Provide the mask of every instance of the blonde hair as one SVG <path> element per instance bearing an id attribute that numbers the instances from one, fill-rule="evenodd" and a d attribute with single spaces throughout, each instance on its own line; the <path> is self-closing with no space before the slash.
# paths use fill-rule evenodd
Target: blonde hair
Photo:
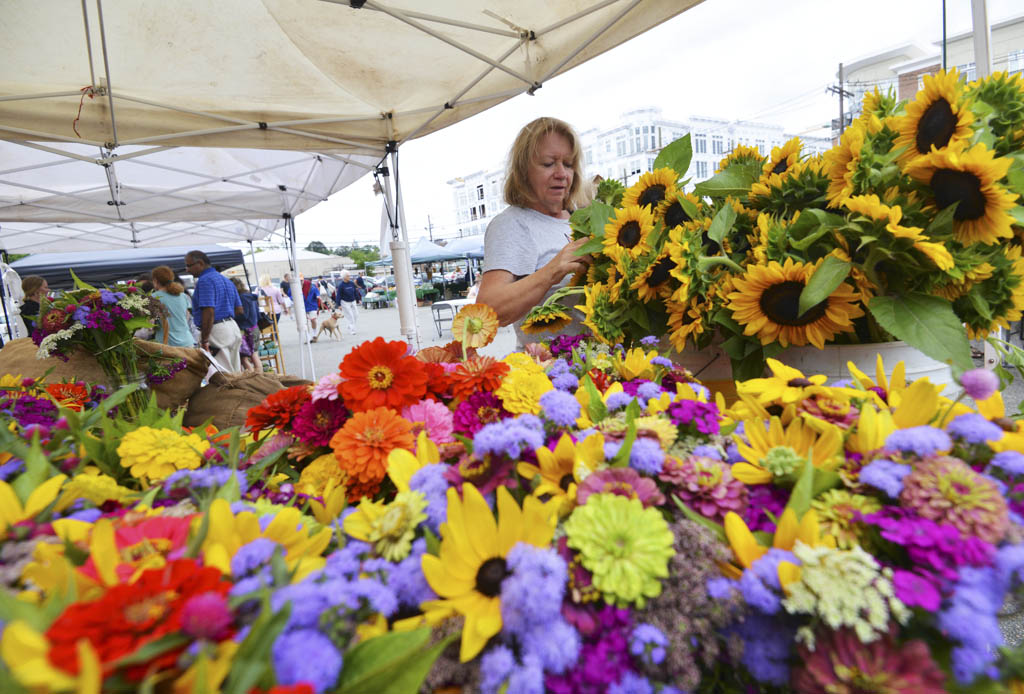
<path id="1" fill-rule="evenodd" d="M 548 117 L 540 117 L 524 126 L 517 136 L 510 151 L 504 189 L 504 199 L 507 204 L 520 207 L 529 207 L 536 202 L 536 197 L 529 182 L 529 168 L 532 163 L 541 140 L 549 133 L 554 133 L 565 137 L 571 146 L 573 178 L 563 204 L 563 209 L 570 210 L 580 206 L 581 202 L 579 195 L 581 184 L 581 149 L 578 136 L 569 124 L 559 119 Z"/>
<path id="2" fill-rule="evenodd" d="M 154 268 L 151 274 L 152 280 L 169 294 L 173 296 L 179 295 L 184 291 L 184 287 L 179 283 L 174 281 L 174 271 L 168 266 L 159 266 Z"/>
<path id="3" fill-rule="evenodd" d="M 271 278 L 269 274 L 262 274 L 259 279 L 259 286 L 267 288 L 271 286 Z"/>

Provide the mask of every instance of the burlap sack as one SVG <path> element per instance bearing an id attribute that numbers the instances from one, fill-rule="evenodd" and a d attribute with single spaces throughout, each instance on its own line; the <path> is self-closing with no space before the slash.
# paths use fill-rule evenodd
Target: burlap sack
<path id="1" fill-rule="evenodd" d="M 5 373 L 35 378 L 41 377 L 49 371 L 47 382 L 75 380 L 101 384 L 108 387 L 113 385 L 94 357 L 89 353 L 80 349 L 65 361 L 55 357 L 44 359 L 36 359 L 37 346 L 28 337 L 7 342 L 0 351 L 0 374 Z M 189 398 L 199 387 L 208 367 L 206 360 L 198 349 L 169 346 L 136 339 L 137 346 L 148 355 L 159 351 L 165 356 L 185 359 L 187 366 L 172 378 L 151 388 L 156 395 L 159 406 L 168 409 L 177 409 L 187 404 Z"/>
<path id="2" fill-rule="evenodd" d="M 309 384 L 313 382 L 289 376 L 279 377 L 275 374 L 247 373 L 233 374 L 216 373 L 212 376 L 208 385 L 199 389 L 190 400 L 183 422 L 187 426 L 199 426 L 210 420 L 215 427 L 222 429 L 233 426 L 244 426 L 247 413 L 250 408 L 258 405 L 270 394 L 291 386 Z"/>

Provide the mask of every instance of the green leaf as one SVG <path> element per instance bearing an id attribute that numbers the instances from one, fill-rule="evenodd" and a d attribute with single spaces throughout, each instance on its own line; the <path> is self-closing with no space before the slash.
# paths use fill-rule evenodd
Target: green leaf
<path id="1" fill-rule="evenodd" d="M 852 264 L 831 255 L 826 257 L 822 263 L 815 271 L 800 294 L 798 308 L 798 316 L 804 314 L 813 307 L 826 300 L 831 294 L 845 279 L 849 274 Z"/>
<path id="2" fill-rule="evenodd" d="M 630 318 L 644 331 L 648 334 L 650 331 L 650 324 L 646 310 L 643 305 L 634 305 L 630 307 L 629 314 Z"/>
<path id="3" fill-rule="evenodd" d="M 190 642 L 191 638 L 180 632 L 174 632 L 163 636 L 155 640 L 148 642 L 133 652 L 116 660 L 110 667 L 113 669 L 146 663 L 162 654 L 180 647 Z"/>
<path id="4" fill-rule="evenodd" d="M 956 205 L 950 205 L 938 212 L 935 217 L 926 229 L 925 232 L 928 237 L 934 240 L 951 237 L 953 233 L 953 224 L 955 209 Z"/>
<path id="5" fill-rule="evenodd" d="M 608 412 L 607 408 L 598 390 L 588 374 L 583 378 L 583 385 L 588 395 L 588 404 L 587 406 L 589 419 L 594 423 L 600 422 L 607 416 Z"/>
<path id="6" fill-rule="evenodd" d="M 210 515 L 208 507 L 204 513 L 198 532 L 189 540 L 185 554 L 185 558 L 194 558 L 198 557 L 202 546 L 209 532 L 210 520 Z"/>
<path id="7" fill-rule="evenodd" d="M 967 296 L 973 307 L 987 322 L 992 322 L 992 317 L 990 307 L 983 297 L 982 297 L 976 292 L 969 292 Z"/>
<path id="8" fill-rule="evenodd" d="M 83 281 L 77 276 L 73 270 L 69 268 L 69 271 L 72 277 L 76 289 L 83 289 L 91 291 L 96 291 L 96 288 L 89 284 Z"/>
<path id="9" fill-rule="evenodd" d="M 439 557 L 440 541 L 438 537 L 430 528 L 425 525 L 422 526 L 424 532 L 424 536 L 426 543 L 426 552 Z"/>
<path id="10" fill-rule="evenodd" d="M 672 499 L 677 506 L 689 520 L 696 522 L 711 531 L 716 537 L 720 541 L 727 544 L 728 542 L 724 527 L 692 510 L 676 496 L 673 494 Z"/>
<path id="11" fill-rule="evenodd" d="M 600 253 L 604 247 L 603 240 L 599 238 L 592 238 L 576 250 L 575 256 L 582 256 L 592 254 Z"/>
<path id="12" fill-rule="evenodd" d="M 882 328 L 897 338 L 920 350 L 932 358 L 964 370 L 974 368 L 969 345 L 963 325 L 957 317 L 948 301 L 940 297 L 917 293 L 909 293 L 900 297 L 876 296 L 870 302 L 868 307 L 872 315 Z"/>
<path id="13" fill-rule="evenodd" d="M 812 497 L 815 498 L 824 492 L 835 487 L 841 482 L 841 478 L 838 473 L 830 470 L 816 469 L 812 489 Z"/>
<path id="14" fill-rule="evenodd" d="M 590 224 L 591 236 L 595 239 L 603 239 L 605 234 L 605 226 L 612 215 L 614 210 L 611 206 L 599 201 L 593 201 L 588 207 L 591 211 L 589 220 Z"/>
<path id="15" fill-rule="evenodd" d="M 809 510 L 813 499 L 813 495 L 814 477 L 815 469 L 809 456 L 804 461 L 804 466 L 791 493 L 786 508 L 792 508 L 796 514 L 798 520 Z"/>
<path id="16" fill-rule="evenodd" d="M 275 613 L 270 610 L 269 599 L 264 597 L 262 607 L 256 620 L 232 660 L 232 666 L 223 690 L 223 694 L 246 694 L 255 687 L 265 683 L 271 673 L 271 647 L 287 623 L 291 610 L 291 604 L 287 603 L 281 610 Z"/>
<path id="17" fill-rule="evenodd" d="M 224 485 L 220 487 L 213 498 L 216 499 L 224 499 L 230 503 L 241 500 L 241 491 L 237 474 L 232 474 Z M 231 459 L 238 459 L 236 457 Z"/>
<path id="18" fill-rule="evenodd" d="M 687 134 L 669 144 L 661 150 L 654 162 L 654 169 L 668 167 L 674 170 L 679 178 L 684 176 L 689 168 L 692 156 L 691 135 Z"/>
<path id="19" fill-rule="evenodd" d="M 709 238 L 713 240 L 721 247 L 724 238 L 731 230 L 735 222 L 737 214 L 731 205 L 726 205 L 719 210 L 713 219 L 710 227 L 708 233 Z"/>
<path id="20" fill-rule="evenodd" d="M 40 445 L 38 434 L 36 434 L 27 449 L 23 449 L 24 470 L 11 484 L 12 489 L 24 504 L 34 490 L 57 473 L 48 460 Z"/>
<path id="21" fill-rule="evenodd" d="M 627 431 L 621 447 L 613 459 L 609 464 L 612 467 L 627 467 L 629 463 L 632 446 L 635 441 L 637 433 L 637 427 L 634 419 L 640 416 L 640 410 L 637 402 L 634 398 L 626 408 Z"/>
<path id="22" fill-rule="evenodd" d="M 337 694 L 363 694 L 367 692 L 382 694 L 416 694 L 435 660 L 457 635 L 452 635 L 433 645 L 429 644 L 431 628 L 422 628 L 405 632 L 392 632 L 363 641 L 346 652 L 343 669 L 336 690 Z"/>
<path id="23" fill-rule="evenodd" d="M 681 193 L 677 195 L 677 199 L 687 216 L 691 219 L 699 219 L 700 214 L 696 205 L 682 194 Z"/>
<path id="24" fill-rule="evenodd" d="M 738 196 L 745 196 L 749 191 L 753 183 L 757 181 L 761 172 L 761 167 L 754 164 L 738 164 L 730 166 L 713 177 L 695 185 L 694 193 L 699 196 L 722 197 L 729 195 Z"/>
<path id="25" fill-rule="evenodd" d="M 1011 216 L 1014 218 L 1015 223 L 1019 226 L 1024 226 L 1024 207 L 1018 205 L 1013 207 L 1010 211 Z"/>

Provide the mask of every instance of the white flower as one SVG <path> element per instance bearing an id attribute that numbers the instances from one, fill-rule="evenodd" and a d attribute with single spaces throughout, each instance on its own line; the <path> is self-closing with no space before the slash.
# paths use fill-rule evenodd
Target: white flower
<path id="1" fill-rule="evenodd" d="M 45 359 L 51 357 L 53 352 L 58 349 L 60 342 L 66 339 L 70 339 L 77 331 L 84 329 L 84 326 L 80 323 L 74 323 L 67 328 L 51 334 L 43 338 L 37 350 L 36 359 Z"/>
<path id="2" fill-rule="evenodd" d="M 126 294 L 124 298 L 120 299 L 117 303 L 118 306 L 126 310 L 133 312 L 133 315 L 139 312 L 144 312 L 147 307 L 147 299 L 142 293 L 134 293 L 132 294 Z"/>

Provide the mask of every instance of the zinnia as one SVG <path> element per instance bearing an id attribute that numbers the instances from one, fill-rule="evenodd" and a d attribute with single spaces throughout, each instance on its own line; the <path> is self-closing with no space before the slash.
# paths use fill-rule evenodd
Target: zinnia
<path id="1" fill-rule="evenodd" d="M 193 470 L 198 468 L 203 461 L 203 455 L 211 446 L 210 442 L 195 434 L 182 435 L 171 429 L 157 429 L 144 426 L 125 434 L 117 450 L 122 467 L 128 468 L 133 477 L 152 481 L 165 479 L 177 470 L 188 469 Z"/>
<path id="2" fill-rule="evenodd" d="M 362 483 L 378 483 L 386 476 L 388 453 L 397 448 L 412 449 L 414 441 L 411 431 L 413 426 L 393 410 L 386 407 L 378 407 L 367 411 L 355 413 L 331 439 L 330 444 L 341 467 L 352 480 Z"/>
<path id="3" fill-rule="evenodd" d="M 504 377 L 509 373 L 510 369 L 508 365 L 489 357 L 477 357 L 466 361 L 458 366 L 453 373 L 449 375 L 452 393 L 456 398 L 465 399 L 478 392 L 493 392 L 500 386 Z"/>
<path id="4" fill-rule="evenodd" d="M 428 376 L 420 361 L 406 354 L 408 347 L 406 343 L 399 341 L 387 341 L 379 337 L 372 341 L 365 342 L 351 351 L 340 364 L 341 375 L 345 379 L 339 386 L 339 390 L 347 405 L 354 411 L 358 412 L 386 406 L 397 410 L 417 402 L 426 394 Z"/>
<path id="5" fill-rule="evenodd" d="M 297 385 L 268 395 L 262 403 L 248 411 L 245 426 L 254 432 L 270 429 L 287 427 L 303 406 L 311 397 L 309 389 L 306 385 Z"/>

